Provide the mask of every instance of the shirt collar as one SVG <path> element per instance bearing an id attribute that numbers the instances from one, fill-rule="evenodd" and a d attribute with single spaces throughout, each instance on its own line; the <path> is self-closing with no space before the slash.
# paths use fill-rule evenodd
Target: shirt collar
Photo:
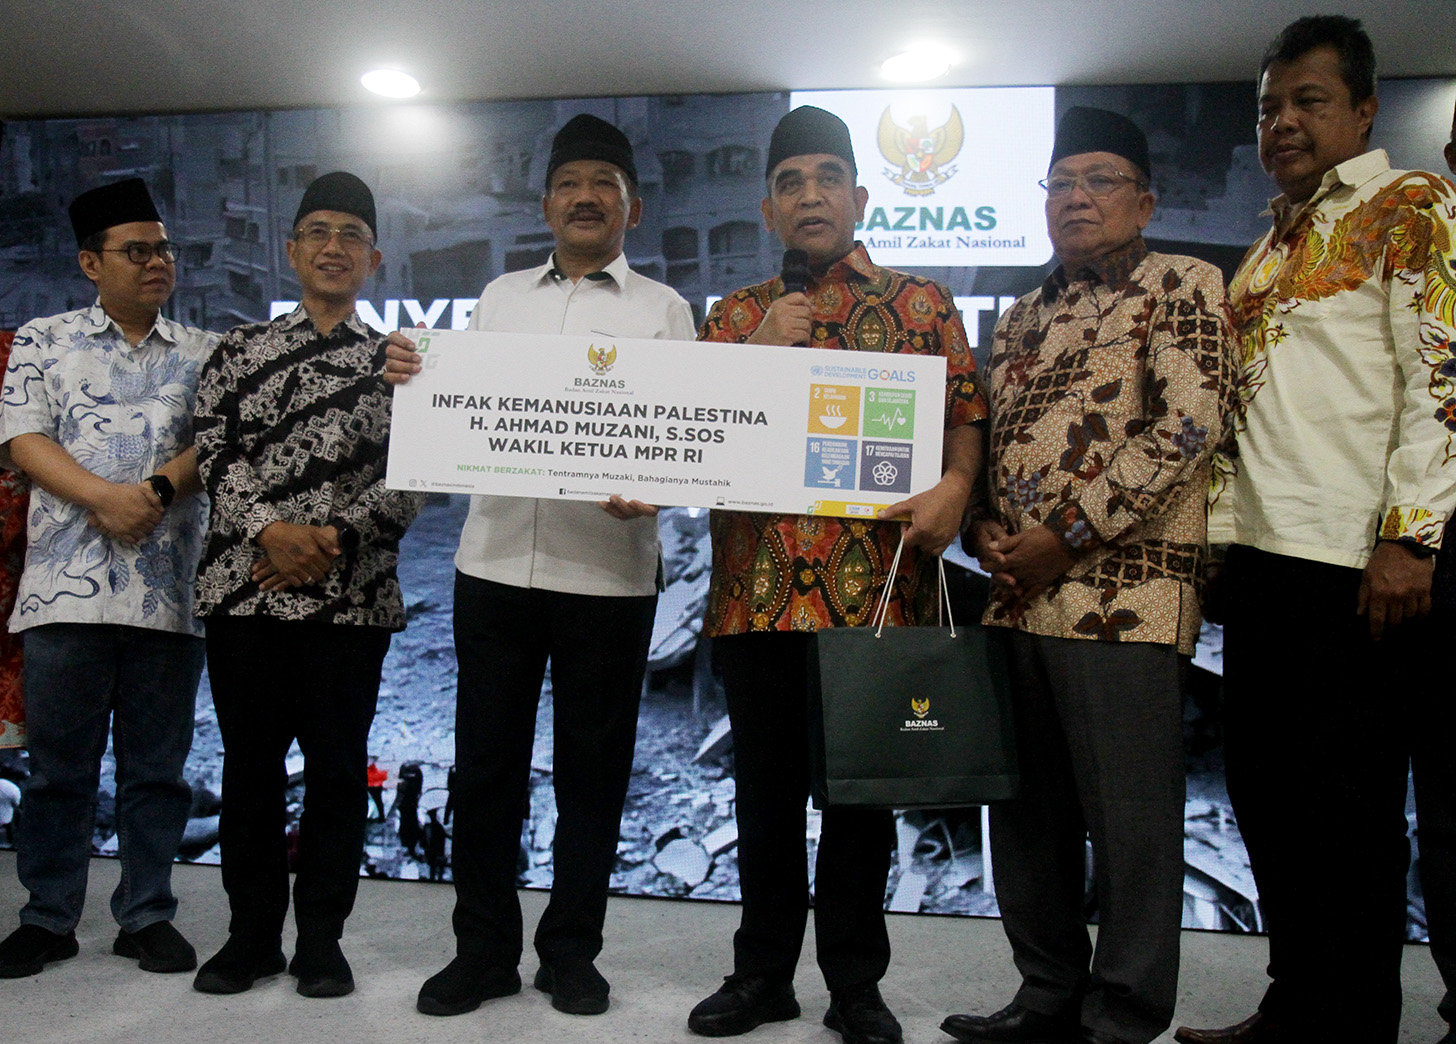
<path id="1" fill-rule="evenodd" d="M 1142 236 L 1138 235 L 1126 244 L 1079 267 L 1069 274 L 1063 265 L 1058 265 L 1042 284 L 1042 299 L 1046 302 L 1052 301 L 1069 286 L 1072 281 L 1085 280 L 1100 283 L 1115 291 L 1120 291 L 1127 285 L 1133 273 L 1146 257 L 1149 251 Z"/>
<path id="2" fill-rule="evenodd" d="M 1340 163 L 1325 173 L 1318 188 L 1310 199 L 1299 203 L 1291 202 L 1282 194 L 1270 200 L 1269 207 L 1265 213 L 1273 215 L 1279 227 L 1284 228 L 1301 212 L 1325 198 L 1341 186 L 1356 189 L 1389 170 L 1390 166 L 1388 155 L 1383 149 L 1375 149 Z"/>
<path id="3" fill-rule="evenodd" d="M 612 261 L 599 271 L 585 274 L 583 278 L 588 281 L 614 284 L 617 289 L 623 288 L 630 268 L 624 253 L 619 253 Z M 538 281 L 569 282 L 566 276 L 556 265 L 556 257 L 554 251 L 547 262 L 540 270 Z"/>
<path id="4" fill-rule="evenodd" d="M 877 268 L 870 259 L 866 249 L 862 242 L 856 241 L 852 250 L 842 258 L 830 266 L 823 275 L 817 278 L 811 278 L 811 285 L 817 285 L 821 283 L 846 282 L 853 279 L 874 280 Z"/>
<path id="5" fill-rule="evenodd" d="M 305 323 L 312 325 L 303 304 L 299 303 L 292 312 L 277 319 L 280 329 L 285 330 L 291 330 Z M 372 331 L 355 310 L 339 325 L 347 329 L 358 337 L 367 338 L 372 335 Z"/>
<path id="6" fill-rule="evenodd" d="M 125 335 L 118 324 L 106 313 L 98 297 L 87 311 L 85 318 L 86 332 L 94 336 L 113 330 L 125 340 Z M 143 343 L 155 336 L 170 344 L 175 344 L 179 337 L 171 322 L 159 313 L 151 330 L 139 343 Z"/>

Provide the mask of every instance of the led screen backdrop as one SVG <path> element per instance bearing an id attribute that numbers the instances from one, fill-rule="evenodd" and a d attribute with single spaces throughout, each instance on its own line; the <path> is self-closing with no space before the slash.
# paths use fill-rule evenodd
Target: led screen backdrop
<path id="1" fill-rule="evenodd" d="M 78 271 L 64 204 L 92 185 L 135 173 L 149 180 L 180 252 L 173 318 L 218 331 L 275 314 L 298 299 L 283 247 L 303 188 L 318 174 L 344 168 L 362 176 L 378 195 L 383 262 L 360 310 L 376 327 L 463 326 L 483 284 L 498 274 L 542 263 L 552 247 L 539 205 L 545 162 L 554 130 L 576 112 L 589 111 L 621 125 L 635 145 L 644 201 L 644 222 L 627 237 L 633 267 L 680 290 L 700 320 L 712 299 L 777 272 L 781 249 L 762 225 L 763 166 L 772 125 L 793 104 L 809 100 L 840 113 L 850 124 L 870 203 L 861 235 L 878 261 L 929 275 L 951 286 L 983 363 L 997 314 L 1040 281 L 1050 259 L 1035 181 L 1044 175 L 1056 114 L 1077 103 L 1127 112 L 1149 132 L 1159 209 L 1146 234 L 1154 248 L 1202 256 L 1229 272 L 1266 226 L 1260 214 L 1273 190 L 1256 161 L 1251 83 L 897 92 L 830 92 L 539 101 L 13 122 L 0 139 L 0 329 L 91 302 L 93 293 Z M 704 512 L 674 508 L 661 516 L 668 586 L 660 605 L 634 773 L 612 885 L 631 894 L 737 899 L 732 747 L 706 644 L 697 642 L 709 560 Z M 452 558 L 466 503 L 443 498 L 432 501 L 406 539 L 400 566 L 411 622 L 390 651 L 371 747 L 388 776 L 382 817 L 371 820 L 365 873 L 448 880 L 454 672 L 450 625 Z M 1186 925 L 1249 931 L 1263 922 L 1223 783 L 1217 706 L 1220 635 L 1209 628 L 1185 690 L 1188 757 Z M 896 910 L 995 915 L 995 887 L 979 809 L 901 815 L 887 904 Z M 1439 169 L 1456 96 L 1456 81 L 1415 80 L 1384 83 L 1375 136 L 1397 165 Z M 222 751 L 205 680 L 188 774 L 198 794 L 182 857 L 215 863 Z M 532 887 L 550 884 L 554 819 L 549 682 L 539 712 L 530 815 L 523 823 L 521 880 Z M 103 782 L 96 841 L 99 852 L 114 850 L 109 770 Z M 959 569 L 954 578 L 963 614 L 972 614 L 985 580 Z M 1343 873 L 1356 852 L 1336 861 L 1311 852 L 1310 873 Z M 0 751 L 0 775 L 23 776 L 23 755 Z M 1410 933 L 1424 937 L 1424 907 L 1413 889 Z"/>

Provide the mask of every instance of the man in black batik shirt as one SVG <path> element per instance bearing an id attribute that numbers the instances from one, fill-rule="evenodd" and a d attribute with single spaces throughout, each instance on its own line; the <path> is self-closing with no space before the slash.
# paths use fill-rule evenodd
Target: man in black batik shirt
<path id="1" fill-rule="evenodd" d="M 256 978 L 285 970 L 280 938 L 289 899 L 285 820 L 286 755 L 295 737 L 304 755 L 305 808 L 301 818 L 294 904 L 299 940 L 289 969 L 304 997 L 337 996 L 352 991 L 354 978 L 338 943 L 355 898 L 367 816 L 367 740 L 391 633 L 406 626 L 396 567 L 399 541 L 421 506 L 421 497 L 384 488 L 391 399 L 381 380 L 385 341 L 368 329 L 354 310 L 359 290 L 379 264 L 374 197 L 359 178 L 338 171 L 316 179 L 305 192 L 286 251 L 303 290 L 300 308 L 271 322 L 237 327 L 224 338 L 202 372 L 195 420 L 199 467 L 213 506 L 198 577 L 197 613 L 206 619 L 208 668 L 223 742 L 222 874 L 232 914 L 227 944 L 199 970 L 194 986 L 205 993 L 236 993 L 250 988 Z"/>

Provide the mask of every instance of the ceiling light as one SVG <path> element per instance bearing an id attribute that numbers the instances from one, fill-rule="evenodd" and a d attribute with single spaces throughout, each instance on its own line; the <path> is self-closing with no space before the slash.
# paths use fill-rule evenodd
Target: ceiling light
<path id="1" fill-rule="evenodd" d="M 419 82 L 411 75 L 398 69 L 375 69 L 361 75 L 361 83 L 367 89 L 375 93 L 392 98 L 406 98 L 416 96 L 422 90 Z"/>
<path id="2" fill-rule="evenodd" d="M 914 47 L 885 60 L 881 67 L 881 74 L 887 79 L 897 82 L 923 82 L 943 76 L 951 66 L 951 55 L 942 48 L 927 45 Z"/>

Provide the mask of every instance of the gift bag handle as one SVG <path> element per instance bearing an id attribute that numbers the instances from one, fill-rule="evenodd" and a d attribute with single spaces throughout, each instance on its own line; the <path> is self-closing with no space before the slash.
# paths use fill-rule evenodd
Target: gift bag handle
<path id="1" fill-rule="evenodd" d="M 870 622 L 876 626 L 875 637 L 879 638 L 886 620 L 894 581 L 904 546 L 904 528 L 902 527 L 899 541 L 888 574 L 881 597 Z M 938 625 L 943 626 L 948 620 L 951 638 L 956 637 L 956 633 L 942 555 L 937 555 L 938 581 L 938 596 L 937 601 Z"/>

